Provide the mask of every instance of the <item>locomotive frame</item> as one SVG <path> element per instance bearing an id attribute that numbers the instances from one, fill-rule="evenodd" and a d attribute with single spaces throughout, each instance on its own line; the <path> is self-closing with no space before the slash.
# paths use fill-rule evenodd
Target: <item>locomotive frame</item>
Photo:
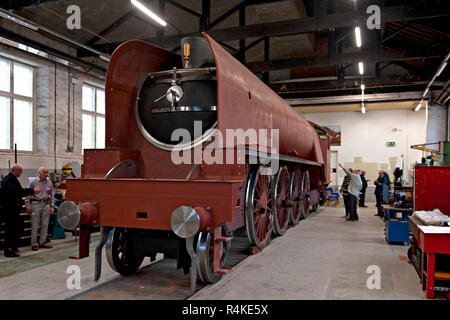
<path id="1" fill-rule="evenodd" d="M 140 93 L 145 79 L 162 70 L 182 69 L 179 56 L 138 40 L 129 41 L 121 45 L 111 56 L 106 79 L 106 149 L 85 149 L 81 178 L 68 180 L 66 198 L 57 215 L 62 226 L 69 229 L 80 223 L 79 258 L 88 257 L 91 226 L 101 226 L 102 236 L 96 250 L 95 279 L 99 280 L 101 267 L 101 249 L 106 245 L 107 258 L 111 267 L 123 276 L 136 272 L 147 255 L 153 261 L 158 253 L 164 253 L 165 257 L 178 259 L 178 267 L 191 274 L 191 288 L 194 293 L 197 274 L 203 282 L 214 283 L 231 270 L 226 264 L 227 253 L 234 233 L 245 229 L 249 242 L 258 251 L 268 245 L 273 234 L 281 237 L 290 225 L 296 225 L 309 215 L 309 207 L 323 204 L 329 179 L 329 159 L 330 137 L 321 126 L 305 120 L 253 74 L 238 62 L 205 33 L 203 33 L 214 56 L 217 87 L 216 122 L 213 129 L 224 130 L 229 128 L 280 129 L 280 147 L 277 151 L 266 145 L 246 145 L 239 150 L 224 148 L 224 157 L 231 152 L 236 161 L 232 164 L 175 164 L 171 162 L 170 149 L 151 142 L 145 135 L 146 129 L 140 121 L 138 102 L 143 99 Z M 265 175 L 261 172 L 274 157 L 279 161 L 279 170 L 272 175 Z M 206 131 L 207 139 L 197 140 L 194 144 L 203 148 L 210 137 L 210 131 Z M 172 99 L 176 98 L 176 92 L 171 91 Z M 261 157 L 260 150 L 269 156 Z M 174 70 L 173 86 L 177 77 Z M 213 69 L 204 70 L 211 73 Z"/>

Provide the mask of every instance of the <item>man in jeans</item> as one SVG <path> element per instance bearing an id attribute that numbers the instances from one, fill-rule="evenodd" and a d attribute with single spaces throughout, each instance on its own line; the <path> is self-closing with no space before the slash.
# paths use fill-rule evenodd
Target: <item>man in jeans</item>
<path id="1" fill-rule="evenodd" d="M 42 167 L 38 170 L 39 178 L 30 182 L 29 188 L 33 188 L 37 187 L 42 191 L 30 197 L 26 201 L 26 205 L 27 209 L 32 211 L 31 222 L 32 227 L 31 238 L 32 251 L 36 251 L 40 248 L 52 248 L 52 246 L 46 243 L 47 234 L 50 215 L 54 213 L 54 201 L 53 186 L 50 180 L 48 180 L 48 168 Z M 37 234 L 40 225 L 40 230 L 39 245 L 38 247 Z"/>
<path id="2" fill-rule="evenodd" d="M 350 181 L 348 186 L 349 200 L 348 199 L 349 210 L 350 216 L 345 220 L 352 221 L 359 220 L 357 213 L 357 200 L 359 197 L 360 191 L 362 187 L 362 182 L 360 177 L 358 173 L 353 173 L 346 169 L 339 162 L 339 165 L 344 171 L 349 178 L 350 176 Z"/>

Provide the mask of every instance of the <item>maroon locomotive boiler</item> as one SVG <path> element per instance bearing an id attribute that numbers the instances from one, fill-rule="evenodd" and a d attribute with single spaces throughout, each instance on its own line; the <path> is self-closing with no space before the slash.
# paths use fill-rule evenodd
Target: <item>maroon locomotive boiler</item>
<path id="1" fill-rule="evenodd" d="M 101 226 L 102 236 L 96 250 L 96 280 L 100 277 L 101 251 L 105 243 L 108 262 L 122 276 L 137 272 L 145 256 L 155 259 L 157 253 L 163 253 L 165 258 L 175 258 L 186 273 L 191 271 L 191 284 L 194 291 L 197 274 L 205 283 L 213 283 L 230 270 L 225 264 L 231 239 L 238 232 L 245 233 L 252 247 L 262 250 L 270 241 L 272 234 L 283 235 L 289 224 L 296 225 L 300 219 L 308 216 L 310 206 L 316 207 L 323 200 L 326 186 L 329 182 L 329 151 L 330 137 L 323 128 L 304 119 L 257 77 L 236 60 L 205 33 L 203 37 L 189 37 L 181 40 L 182 57 L 139 40 L 126 41 L 111 56 L 106 79 L 106 148 L 84 150 L 84 163 L 82 167 L 82 178 L 69 180 L 67 184 L 66 201 L 59 209 L 58 219 L 65 228 L 70 229 L 80 225 L 80 258 L 88 256 L 91 226 Z M 198 157 L 197 151 L 208 154 L 218 161 L 209 161 L 204 157 Z M 256 143 L 253 138 L 252 131 L 258 133 Z M 178 161 L 181 156 L 192 161 Z"/>

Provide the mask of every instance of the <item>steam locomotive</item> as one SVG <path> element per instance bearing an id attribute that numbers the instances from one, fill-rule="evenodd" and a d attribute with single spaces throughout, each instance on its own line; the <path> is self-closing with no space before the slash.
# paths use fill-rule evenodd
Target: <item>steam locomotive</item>
<path id="1" fill-rule="evenodd" d="M 296 225 L 309 215 L 310 206 L 315 208 L 324 201 L 326 187 L 329 182 L 329 155 L 330 137 L 322 127 L 306 120 L 209 36 L 205 32 L 203 37 L 188 37 L 181 40 L 182 56 L 138 40 L 125 41 L 111 56 L 106 78 L 106 149 L 85 149 L 82 178 L 67 180 L 66 200 L 58 210 L 58 220 L 65 229 L 79 228 L 79 259 L 89 255 L 89 239 L 93 226 L 101 226 L 101 239 L 96 249 L 95 280 L 100 278 L 102 248 L 106 245 L 106 254 L 109 265 L 120 274 L 129 275 L 137 271 L 145 257 L 155 260 L 157 253 L 163 253 L 165 258 L 177 259 L 178 268 L 191 273 L 191 287 L 194 292 L 197 275 L 204 283 L 214 283 L 230 270 L 226 263 L 231 240 L 239 232 L 247 236 L 250 244 L 258 251 L 267 246 L 273 235 L 283 236 L 289 225 Z M 209 158 L 200 156 L 208 152 Z"/>

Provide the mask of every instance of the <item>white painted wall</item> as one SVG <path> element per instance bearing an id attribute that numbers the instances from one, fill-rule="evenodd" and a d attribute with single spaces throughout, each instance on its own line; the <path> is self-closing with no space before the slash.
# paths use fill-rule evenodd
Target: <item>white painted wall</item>
<path id="1" fill-rule="evenodd" d="M 68 66 L 57 61 L 56 66 L 56 114 L 55 110 L 55 62 L 19 49 L 0 43 L 0 56 L 26 63 L 35 67 L 35 97 L 34 110 L 35 114 L 34 133 L 34 152 L 18 152 L 18 162 L 23 166 L 23 174 L 19 180 L 23 186 L 28 185 L 28 178 L 36 176 L 37 169 L 42 166 L 49 168 L 52 173 L 55 169 L 55 135 L 56 137 L 56 169 L 60 172 L 63 165 L 73 161 L 83 162 L 81 142 L 82 142 L 82 85 L 76 84 L 70 94 L 70 105 L 74 104 L 75 130 L 73 130 L 72 111 L 71 106 L 70 124 L 71 128 L 70 137 L 75 136 L 74 150 L 70 152 L 66 151 L 68 136 L 68 86 L 71 82 L 68 76 Z M 14 153 L 0 149 L 0 175 L 8 174 L 8 163 L 14 164 Z M 103 85 L 103 80 L 91 75 L 72 68 L 69 74 L 78 76 L 78 80 L 99 86 Z"/>
<path id="2" fill-rule="evenodd" d="M 362 157 L 362 162 L 375 162 L 389 164 L 389 157 L 397 157 L 398 160 L 396 166 L 400 166 L 400 159 L 403 154 L 405 160 L 404 177 L 410 182 L 410 178 L 411 166 L 416 162 L 420 162 L 421 158 L 421 152 L 410 148 L 411 145 L 425 143 L 427 128 L 426 111 L 423 109 L 418 112 L 404 109 L 398 110 L 369 111 L 365 114 L 357 112 L 313 113 L 306 114 L 307 119 L 323 126 L 332 125 L 340 125 L 342 131 L 341 146 L 332 146 L 331 150 L 338 150 L 338 161 L 343 164 L 346 162 L 354 162 L 354 157 Z M 395 167 L 389 167 L 388 171 L 392 182 L 394 178 L 392 173 L 395 168 Z M 395 147 L 386 147 L 387 141 L 395 141 Z M 342 184 L 342 171 L 339 175 L 339 184 Z M 369 187 L 373 184 L 374 177 L 370 177 Z"/>
<path id="3" fill-rule="evenodd" d="M 426 143 L 434 143 L 446 140 L 447 136 L 447 123 L 448 119 L 447 112 L 447 107 L 438 105 L 428 105 L 428 116 L 427 139 Z M 430 146 L 431 149 L 436 148 L 436 150 L 438 146 Z"/>

